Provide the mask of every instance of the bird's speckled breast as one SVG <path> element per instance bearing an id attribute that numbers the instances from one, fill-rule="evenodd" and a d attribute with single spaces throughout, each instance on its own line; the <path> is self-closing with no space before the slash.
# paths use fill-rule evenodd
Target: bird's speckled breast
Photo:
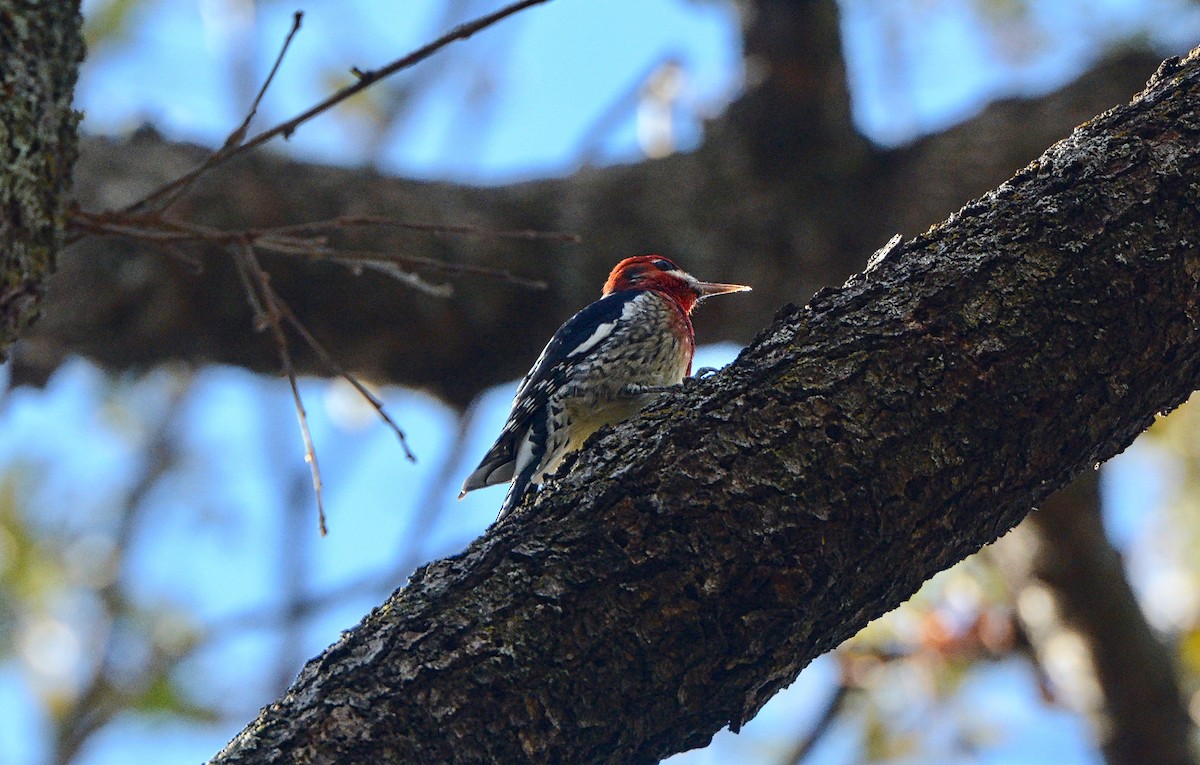
<path id="1" fill-rule="evenodd" d="M 690 370 L 694 347 L 694 336 L 690 320 L 674 303 L 648 291 L 628 303 L 628 317 L 592 363 L 582 364 L 572 375 L 572 382 L 589 381 L 579 388 L 587 392 L 582 395 L 569 397 L 564 402 L 572 424 L 568 451 L 580 447 L 587 437 L 603 426 L 619 422 L 633 415 L 657 396 L 656 392 L 634 396 L 622 391 L 630 385 L 662 387 L 680 383 Z"/>

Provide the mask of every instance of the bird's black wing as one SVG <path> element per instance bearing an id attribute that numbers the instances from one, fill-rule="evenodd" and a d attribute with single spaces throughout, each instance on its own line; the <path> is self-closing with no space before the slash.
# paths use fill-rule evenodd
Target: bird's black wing
<path id="1" fill-rule="evenodd" d="M 512 480 L 519 447 L 532 425 L 536 415 L 543 412 L 553 392 L 564 386 L 570 369 L 578 360 L 595 351 L 613 331 L 622 319 L 628 303 L 638 297 L 639 291 L 621 291 L 603 297 L 575 314 L 558 329 L 518 388 L 511 411 L 500 436 L 476 469 L 464 482 L 462 494 L 478 488 Z"/>

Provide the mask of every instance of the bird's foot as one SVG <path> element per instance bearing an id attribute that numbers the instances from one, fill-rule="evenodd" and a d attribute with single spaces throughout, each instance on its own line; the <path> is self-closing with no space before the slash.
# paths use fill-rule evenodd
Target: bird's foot
<path id="1" fill-rule="evenodd" d="M 666 385 L 662 386 L 648 385 L 631 384 L 625 386 L 621 389 L 621 393 L 626 396 L 635 397 L 653 393 L 662 393 L 676 386 Z"/>

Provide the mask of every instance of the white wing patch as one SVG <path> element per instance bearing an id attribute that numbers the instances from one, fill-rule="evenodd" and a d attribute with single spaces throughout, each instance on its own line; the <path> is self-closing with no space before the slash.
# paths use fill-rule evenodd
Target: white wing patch
<path id="1" fill-rule="evenodd" d="M 618 324 L 628 321 L 643 308 L 638 304 L 646 298 L 640 294 L 633 299 L 626 302 L 622 309 L 621 317 L 615 321 L 603 323 L 597 326 L 591 335 L 572 350 L 566 354 L 567 358 L 585 353 L 593 348 L 613 333 Z"/>
<path id="2" fill-rule="evenodd" d="M 585 353 L 611 334 L 616 326 L 616 322 L 609 322 L 598 325 L 591 335 L 567 354 L 567 357 L 574 356 Z"/>

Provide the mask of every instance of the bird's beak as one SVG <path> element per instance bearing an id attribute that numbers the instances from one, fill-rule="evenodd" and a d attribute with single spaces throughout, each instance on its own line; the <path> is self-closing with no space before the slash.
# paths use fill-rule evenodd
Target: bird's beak
<path id="1" fill-rule="evenodd" d="M 699 300 L 715 295 L 753 290 L 750 286 L 735 284 L 720 283 L 697 281 L 691 286 L 697 295 Z"/>

